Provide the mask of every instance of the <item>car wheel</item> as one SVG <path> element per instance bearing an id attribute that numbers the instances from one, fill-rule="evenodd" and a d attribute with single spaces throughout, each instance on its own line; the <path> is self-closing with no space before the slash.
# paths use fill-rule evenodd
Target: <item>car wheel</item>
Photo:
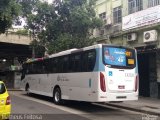
<path id="1" fill-rule="evenodd" d="M 53 93 L 53 102 L 56 104 L 61 104 L 62 103 L 61 96 L 61 91 L 59 87 L 55 88 L 55 89 Z"/>

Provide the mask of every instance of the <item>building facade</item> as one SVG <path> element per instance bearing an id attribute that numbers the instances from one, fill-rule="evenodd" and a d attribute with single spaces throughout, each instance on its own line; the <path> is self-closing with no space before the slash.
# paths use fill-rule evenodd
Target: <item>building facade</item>
<path id="1" fill-rule="evenodd" d="M 93 35 L 95 37 L 98 39 L 97 43 L 103 43 L 120 45 L 124 46 L 133 47 L 137 49 L 138 54 L 138 58 L 139 78 L 140 78 L 139 83 L 139 95 L 142 96 L 147 97 L 160 98 L 160 0 L 98 0 L 95 7 L 96 13 L 99 18 L 101 18 L 104 24 L 103 27 L 94 30 Z"/>
<path id="2" fill-rule="evenodd" d="M 21 80 L 20 79 L 21 73 L 20 73 L 22 62 L 26 60 L 26 58 L 31 58 L 32 56 L 32 47 L 31 49 L 30 44 L 32 40 L 32 38 L 28 35 L 22 35 L 16 34 L 12 32 L 6 32 L 5 34 L 1 34 L 0 37 L 0 80 L 4 81 L 6 84 L 7 88 L 19 88 Z"/>

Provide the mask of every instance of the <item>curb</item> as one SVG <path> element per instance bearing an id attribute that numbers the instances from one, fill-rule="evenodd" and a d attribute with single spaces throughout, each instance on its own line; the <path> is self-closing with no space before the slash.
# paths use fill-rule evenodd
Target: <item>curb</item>
<path id="1" fill-rule="evenodd" d="M 118 105 L 107 103 L 104 104 L 112 107 L 116 107 L 124 109 L 133 111 L 138 112 L 140 112 L 146 114 L 150 114 L 160 116 L 160 113 L 158 113 L 151 111 L 139 109 L 131 107 L 126 106 Z"/>
<path id="2" fill-rule="evenodd" d="M 6 89 L 9 91 L 23 91 L 20 89 Z"/>

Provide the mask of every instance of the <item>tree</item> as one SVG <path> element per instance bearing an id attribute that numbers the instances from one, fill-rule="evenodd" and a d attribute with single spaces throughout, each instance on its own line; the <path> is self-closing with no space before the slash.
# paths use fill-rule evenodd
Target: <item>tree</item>
<path id="1" fill-rule="evenodd" d="M 53 4 L 49 4 L 45 2 L 40 2 L 39 0 L 33 8 L 32 8 L 31 12 L 26 14 L 27 19 L 28 27 L 32 32 L 35 39 L 41 45 L 45 46 L 48 50 L 49 53 L 51 53 L 73 48 L 77 47 L 78 48 L 90 45 L 93 43 L 93 40 L 90 40 L 91 33 L 90 30 L 99 27 L 101 27 L 102 23 L 100 19 L 97 18 L 94 9 L 95 0 L 90 0 L 89 2 L 86 0 L 62 0 L 64 1 L 59 0 L 55 0 Z M 33 12 L 34 9 L 34 14 Z"/>
<path id="2" fill-rule="evenodd" d="M 95 2 L 94 0 L 90 0 L 88 3 L 87 0 L 65 0 L 61 2 L 59 1 L 55 1 L 54 5 L 57 12 L 58 16 L 56 23 L 56 24 L 53 25 L 52 29 L 57 28 L 59 28 L 60 29 L 56 39 L 54 40 L 54 44 L 59 45 L 59 47 L 54 47 L 56 45 L 51 44 L 50 45 L 49 44 L 50 48 L 55 48 L 56 50 L 54 51 L 58 51 L 68 49 L 75 47 L 79 48 L 82 47 L 90 45 L 93 43 L 93 40 L 89 39 L 89 38 L 91 35 L 89 31 L 97 27 L 100 27 L 102 24 L 101 20 L 97 18 L 95 13 L 94 6 Z M 67 40 L 69 44 L 68 43 L 66 47 L 63 46 L 66 44 L 66 41 L 64 41 L 66 38 L 67 35 L 69 39 Z M 54 46 L 52 47 L 51 47 L 52 45 Z M 50 50 L 52 51 L 54 49 Z M 62 46 L 64 47 L 61 47 Z"/>
<path id="3" fill-rule="evenodd" d="M 13 20 L 19 15 L 20 11 L 20 5 L 14 0 L 0 0 L 0 33 L 5 33 L 6 30 L 11 27 L 12 23 Z"/>
<path id="4" fill-rule="evenodd" d="M 35 11 L 36 11 L 37 6 L 36 8 L 36 6 L 39 1 L 40 0 L 17 0 L 17 1 L 22 7 L 21 6 L 22 10 L 21 8 L 22 14 L 20 14 L 24 17 L 26 17 L 31 14 Z"/>
<path id="5" fill-rule="evenodd" d="M 27 28 L 30 32 L 31 37 L 32 35 L 33 41 L 31 44 L 31 46 L 33 50 L 33 54 L 37 56 L 35 57 L 39 57 L 40 54 L 44 54 L 40 52 L 43 52 L 47 42 L 46 40 L 44 41 L 41 40 L 37 37 L 39 36 L 43 36 L 43 30 L 44 30 L 46 25 L 50 19 L 52 19 L 53 16 L 54 18 L 54 14 L 51 14 L 51 12 L 54 13 L 53 11 L 53 7 L 52 7 L 45 2 L 42 2 L 38 0 L 18 0 L 18 1 L 21 5 L 23 9 L 22 10 L 22 17 L 24 17 L 27 21 L 27 26 L 24 27 Z M 38 56 L 36 55 L 39 54 Z"/>

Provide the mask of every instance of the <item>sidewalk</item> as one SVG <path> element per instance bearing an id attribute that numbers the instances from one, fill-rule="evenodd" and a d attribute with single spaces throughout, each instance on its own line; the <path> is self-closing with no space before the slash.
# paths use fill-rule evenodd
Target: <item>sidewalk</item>
<path id="1" fill-rule="evenodd" d="M 130 110 L 138 112 L 142 112 L 143 113 L 156 115 L 160 116 L 160 99 L 148 98 L 143 97 L 139 97 L 139 100 L 137 101 L 127 101 L 120 103 L 106 103 L 106 105 L 110 106 L 117 107 Z"/>

